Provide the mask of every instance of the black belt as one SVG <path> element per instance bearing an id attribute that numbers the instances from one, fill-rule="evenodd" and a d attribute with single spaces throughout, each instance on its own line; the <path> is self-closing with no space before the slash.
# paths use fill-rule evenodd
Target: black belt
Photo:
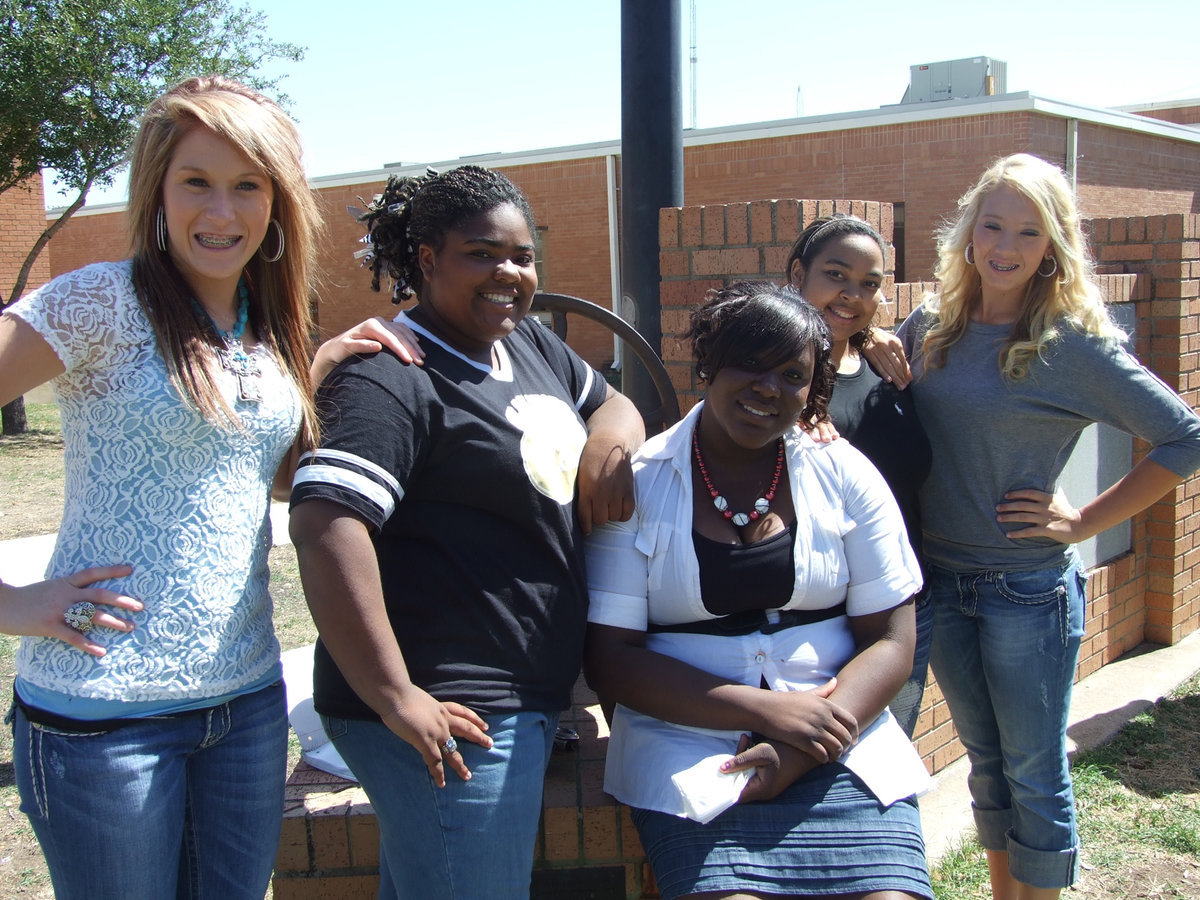
<path id="1" fill-rule="evenodd" d="M 758 632 L 770 634 L 792 627 L 817 623 L 844 615 L 847 606 L 843 602 L 832 607 L 814 610 L 778 610 L 778 622 L 772 622 L 768 617 L 768 610 L 749 610 L 713 619 L 669 625 L 649 624 L 646 633 L 677 633 L 706 634 L 720 636 L 742 636 Z"/>
<path id="2" fill-rule="evenodd" d="M 14 703 L 31 723 L 74 734 L 97 734 L 110 732 L 119 728 L 148 721 L 144 718 L 131 717 L 96 720 L 85 720 L 59 715 L 25 703 L 17 693 L 14 685 L 13 694 Z"/>

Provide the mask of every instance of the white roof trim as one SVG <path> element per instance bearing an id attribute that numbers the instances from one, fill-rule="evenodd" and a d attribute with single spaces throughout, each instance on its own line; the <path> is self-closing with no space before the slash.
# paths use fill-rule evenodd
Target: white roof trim
<path id="1" fill-rule="evenodd" d="M 1124 111 L 1135 108 L 1103 109 L 1036 96 L 1027 91 L 987 97 L 891 105 L 875 109 L 683 131 L 683 146 L 689 147 L 862 128 L 1026 111 L 1097 124 L 1200 145 L 1200 128 L 1153 119 Z M 309 178 L 309 184 L 315 189 L 385 181 L 392 174 L 419 174 L 429 166 L 442 170 L 469 163 L 509 167 L 620 155 L 621 141 L 615 140 L 551 148 L 479 154 L 447 160 L 387 165 L 379 169 Z M 101 214 L 123 210 L 126 204 L 114 203 L 80 209 L 75 215 Z M 47 210 L 47 219 L 56 219 L 63 209 Z"/>

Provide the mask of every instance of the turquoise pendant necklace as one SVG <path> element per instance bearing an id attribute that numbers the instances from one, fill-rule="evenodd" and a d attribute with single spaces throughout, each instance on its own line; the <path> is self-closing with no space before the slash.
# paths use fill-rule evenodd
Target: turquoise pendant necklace
<path id="1" fill-rule="evenodd" d="M 249 295 L 244 279 L 238 282 L 239 303 L 236 322 L 232 331 L 226 332 L 218 328 L 212 318 L 199 302 L 192 298 L 193 310 L 201 320 L 206 322 L 221 340 L 222 346 L 214 348 L 221 366 L 235 377 L 238 387 L 238 397 L 241 401 L 258 403 L 262 398 L 260 380 L 262 371 L 257 359 L 245 350 L 242 340 L 248 321 Z"/>

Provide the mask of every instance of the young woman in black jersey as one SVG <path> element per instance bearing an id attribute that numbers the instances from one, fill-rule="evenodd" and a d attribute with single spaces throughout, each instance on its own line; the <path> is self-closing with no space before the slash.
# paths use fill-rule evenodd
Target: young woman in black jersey
<path id="1" fill-rule="evenodd" d="M 503 174 L 466 165 L 439 175 L 392 179 L 366 215 L 376 289 L 382 276 L 394 281 L 394 298 L 419 301 L 401 316 L 422 339 L 424 366 L 404 366 L 389 354 L 347 362 L 327 379 L 317 397 L 323 431 L 320 447 L 301 459 L 293 491 L 291 528 L 308 601 L 320 633 L 315 662 L 314 700 L 333 742 L 368 793 L 380 825 L 381 897 L 527 898 L 545 771 L 560 711 L 566 707 L 580 666 L 587 602 L 582 550 L 583 531 L 632 514 L 630 455 L 644 435 L 635 407 L 528 313 L 536 286 L 533 213 L 521 192 Z"/>

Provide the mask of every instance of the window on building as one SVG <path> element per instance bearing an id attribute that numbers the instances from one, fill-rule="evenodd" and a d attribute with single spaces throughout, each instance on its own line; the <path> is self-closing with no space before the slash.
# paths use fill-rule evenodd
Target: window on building
<path id="1" fill-rule="evenodd" d="M 894 249 L 894 282 L 899 283 L 907 282 L 905 263 L 905 204 L 901 202 L 893 202 L 893 230 L 892 241 Z"/>
<path id="2" fill-rule="evenodd" d="M 546 268 L 545 247 L 546 243 L 545 239 L 547 228 L 539 225 L 535 230 L 534 236 L 535 254 L 535 267 L 538 278 L 538 290 L 547 292 L 551 290 L 548 283 Z M 548 327 L 552 327 L 552 317 L 549 312 L 541 311 L 536 311 L 531 314 Z"/>
<path id="3" fill-rule="evenodd" d="M 535 266 L 538 278 L 539 290 L 546 291 L 551 291 L 547 277 L 545 248 L 546 244 L 545 237 L 548 229 L 544 226 L 538 226 L 535 230 L 534 236 L 535 252 Z"/>

